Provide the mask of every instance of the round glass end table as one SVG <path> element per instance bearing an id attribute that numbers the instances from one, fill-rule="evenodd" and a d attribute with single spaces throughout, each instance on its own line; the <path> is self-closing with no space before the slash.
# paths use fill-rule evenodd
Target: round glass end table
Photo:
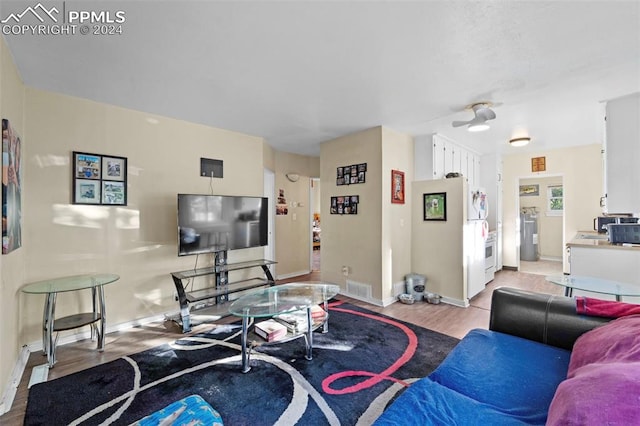
<path id="1" fill-rule="evenodd" d="M 117 281 L 120 277 L 116 274 L 100 273 L 62 277 L 30 283 L 24 286 L 20 291 L 30 294 L 46 294 L 43 316 L 43 352 L 47 357 L 49 368 L 53 368 L 56 361 L 55 353 L 57 340 L 53 337 L 55 332 L 77 328 L 87 325 L 91 325 L 91 332 L 92 340 L 96 334 L 98 350 L 104 350 L 105 317 L 105 304 L 103 286 Z M 91 288 L 93 310 L 89 313 L 80 313 L 56 319 L 55 312 L 57 293 L 82 290 Z M 99 329 L 96 323 L 100 324 Z"/>

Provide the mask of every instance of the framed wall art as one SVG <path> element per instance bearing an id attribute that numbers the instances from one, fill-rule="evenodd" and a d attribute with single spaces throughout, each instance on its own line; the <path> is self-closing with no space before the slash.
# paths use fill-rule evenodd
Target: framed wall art
<path id="1" fill-rule="evenodd" d="M 423 194 L 423 213 L 425 221 L 431 220 L 442 221 L 446 221 L 446 193 L 429 193 Z"/>
<path id="2" fill-rule="evenodd" d="M 405 204 L 405 187 L 404 172 L 396 170 L 391 170 L 391 202 L 395 204 Z"/>
<path id="3" fill-rule="evenodd" d="M 87 153 L 73 151 L 73 204 L 100 205 L 127 205 L 127 158 L 117 156 Z"/>
<path id="4" fill-rule="evenodd" d="M 522 196 L 538 196 L 539 194 L 539 184 L 531 184 L 527 185 L 520 185 L 519 188 L 519 195 Z"/>
<path id="5" fill-rule="evenodd" d="M 330 214 L 349 215 L 353 215 L 358 213 L 359 195 L 349 195 L 345 196 L 336 196 L 331 198 Z"/>
<path id="6" fill-rule="evenodd" d="M 21 247 L 21 236 L 22 218 L 21 199 L 22 185 L 21 138 L 7 119 L 2 119 L 2 253 L 7 254 Z"/>
<path id="7" fill-rule="evenodd" d="M 338 167 L 336 170 L 336 186 L 355 184 L 365 183 L 366 179 L 367 163 L 358 164 Z"/>

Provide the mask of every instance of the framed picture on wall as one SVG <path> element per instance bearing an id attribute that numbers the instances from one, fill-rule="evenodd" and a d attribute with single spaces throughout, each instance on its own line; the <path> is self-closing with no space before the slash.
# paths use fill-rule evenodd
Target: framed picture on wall
<path id="1" fill-rule="evenodd" d="M 423 194 L 423 215 L 425 221 L 431 220 L 440 221 L 446 221 L 446 193 L 429 193 Z"/>
<path id="2" fill-rule="evenodd" d="M 102 156 L 102 180 L 120 181 L 124 181 L 125 179 L 126 163 L 127 159 L 122 157 L 118 157 Z"/>
<path id="3" fill-rule="evenodd" d="M 101 190 L 100 181 L 95 180 L 81 179 L 75 179 L 74 194 L 74 204 L 100 204 L 101 200 Z"/>
<path id="4" fill-rule="evenodd" d="M 396 170 L 391 170 L 391 202 L 395 204 L 405 204 L 405 189 L 404 172 Z"/>
<path id="5" fill-rule="evenodd" d="M 72 204 L 108 205 L 127 205 L 127 158 L 123 157 L 73 151 L 73 188 Z"/>

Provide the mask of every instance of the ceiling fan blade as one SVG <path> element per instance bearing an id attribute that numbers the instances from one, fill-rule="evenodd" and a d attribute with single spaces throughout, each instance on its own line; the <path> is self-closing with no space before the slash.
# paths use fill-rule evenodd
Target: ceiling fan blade
<path id="1" fill-rule="evenodd" d="M 452 124 L 453 127 L 460 127 L 468 124 L 471 123 L 472 119 L 471 121 L 453 121 Z"/>
<path id="2" fill-rule="evenodd" d="M 489 108 L 483 108 L 476 111 L 476 116 L 484 120 L 491 120 L 496 118 L 496 115 L 494 111 Z"/>

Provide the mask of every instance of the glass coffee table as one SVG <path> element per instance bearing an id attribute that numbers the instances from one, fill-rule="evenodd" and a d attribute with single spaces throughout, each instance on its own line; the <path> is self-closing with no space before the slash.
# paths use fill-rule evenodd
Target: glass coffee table
<path id="1" fill-rule="evenodd" d="M 579 290 L 602 294 L 613 295 L 617 301 L 621 301 L 622 296 L 636 297 L 640 297 L 640 286 L 628 283 L 624 283 L 605 279 L 590 277 L 567 275 L 557 276 L 547 276 L 546 281 L 565 287 L 565 296 L 572 297 L 574 289 Z"/>
<path id="2" fill-rule="evenodd" d="M 313 332 L 323 326 L 323 332 L 328 332 L 328 300 L 337 295 L 340 289 L 338 285 L 329 284 L 291 283 L 266 288 L 250 292 L 233 301 L 228 310 L 231 314 L 242 318 L 242 335 L 241 340 L 242 362 L 242 372 L 246 374 L 250 369 L 249 360 L 251 348 L 258 342 L 262 344 L 281 343 L 301 337 L 305 337 L 306 345 L 306 360 L 312 360 L 313 338 Z M 250 323 L 258 319 L 267 319 L 278 315 L 287 314 L 300 311 L 306 312 L 306 326 L 303 331 L 287 331 L 287 335 L 273 342 L 263 341 L 250 330 Z M 316 305 L 323 305 L 324 313 L 322 318 L 312 318 L 312 308 Z"/>

